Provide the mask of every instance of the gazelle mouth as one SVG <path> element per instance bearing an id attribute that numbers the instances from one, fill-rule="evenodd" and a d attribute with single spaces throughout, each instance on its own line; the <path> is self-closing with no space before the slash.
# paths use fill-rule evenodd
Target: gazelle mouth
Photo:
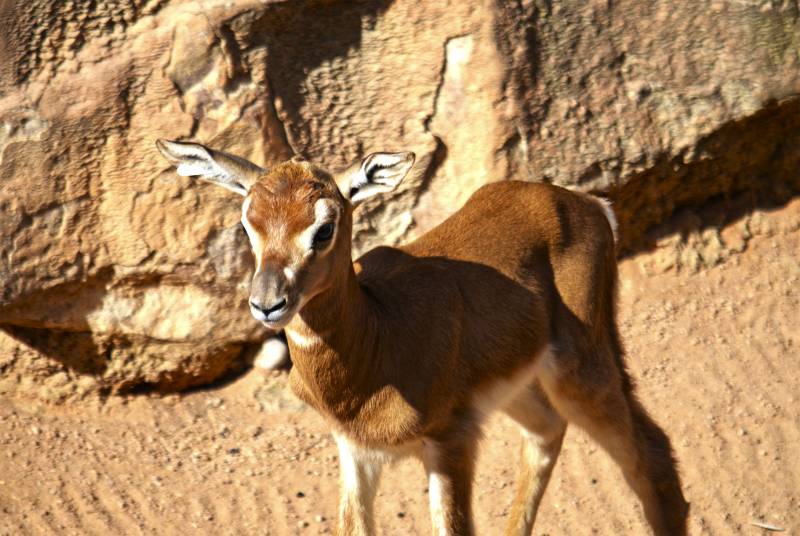
<path id="1" fill-rule="evenodd" d="M 284 328 L 290 321 L 294 314 L 285 314 L 282 318 L 274 320 L 263 319 L 257 317 L 261 324 L 270 329 L 276 331 Z"/>
<path id="2" fill-rule="evenodd" d="M 275 322 L 261 321 L 261 324 L 269 329 L 274 331 L 278 331 L 284 328 L 289 322 L 288 318 L 286 321 Z"/>
<path id="3" fill-rule="evenodd" d="M 295 313 L 294 308 L 287 303 L 279 309 L 267 312 L 264 311 L 250 304 L 250 310 L 253 317 L 260 322 L 271 329 L 280 329 L 291 320 Z"/>

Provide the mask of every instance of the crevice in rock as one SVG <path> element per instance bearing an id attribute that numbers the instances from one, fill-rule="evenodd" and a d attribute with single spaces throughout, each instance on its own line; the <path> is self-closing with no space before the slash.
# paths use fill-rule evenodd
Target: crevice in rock
<path id="1" fill-rule="evenodd" d="M 254 357 L 260 347 L 261 343 L 250 343 L 239 345 L 242 349 L 237 356 L 226 363 L 224 369 L 211 374 L 197 376 L 189 374 L 181 374 L 179 370 L 166 372 L 156 380 L 146 381 L 130 381 L 111 388 L 111 394 L 120 395 L 143 395 L 147 394 L 162 395 L 178 393 L 185 394 L 220 389 L 239 379 L 251 370 Z"/>
<path id="2" fill-rule="evenodd" d="M 233 94 L 243 84 L 248 83 L 252 80 L 242 59 L 242 52 L 236 40 L 234 32 L 230 28 L 223 24 L 219 25 L 213 25 L 209 20 L 209 25 L 213 30 L 219 42 L 221 51 L 225 60 L 226 68 L 226 78 L 223 85 L 223 89 L 227 95 Z"/>
<path id="3" fill-rule="evenodd" d="M 267 95 L 265 99 L 268 114 L 274 119 L 279 128 L 277 129 L 270 129 L 269 133 L 265 132 L 265 136 L 272 135 L 277 135 L 279 142 L 289 148 L 292 154 L 288 156 L 304 156 L 292 142 L 292 138 L 291 133 L 286 123 L 281 116 L 278 105 L 276 101 L 276 94 L 273 88 L 272 81 L 267 73 L 265 82 Z M 269 120 L 264 122 L 267 128 L 271 123 Z"/>
<path id="4" fill-rule="evenodd" d="M 35 356 L 37 369 L 62 370 L 73 376 L 91 377 L 93 385 L 86 393 L 131 394 L 151 392 L 166 393 L 182 392 L 197 386 L 221 385 L 236 379 L 251 366 L 261 342 L 235 341 L 209 346 L 193 342 L 164 342 L 149 337 L 125 334 L 101 334 L 88 331 L 73 331 L 2 324 L 0 330 L 13 339 L 28 357 Z M 150 360 L 139 360 L 139 354 L 151 355 Z M 164 363 L 171 363 L 171 367 L 165 368 Z"/>
<path id="5" fill-rule="evenodd" d="M 299 7 L 290 4 L 270 3 L 247 27 L 247 38 L 250 46 L 265 46 L 268 52 L 266 63 L 272 104 L 285 130 L 293 152 L 310 159 L 319 159 L 317 137 L 313 123 L 303 114 L 308 103 L 307 86 L 310 75 L 320 67 L 344 57 L 360 47 L 365 24 L 385 11 L 392 4 L 391 0 L 380 0 L 372 2 L 347 4 L 324 2 L 308 2 Z M 341 161 L 324 162 L 330 167 L 344 166 L 352 159 L 348 154 L 340 154 Z M 324 43 L 324 46 L 309 46 L 309 35 L 314 35 L 314 43 Z M 237 21 L 231 21 L 232 27 L 237 30 Z"/>
<path id="6" fill-rule="evenodd" d="M 442 60 L 440 69 L 438 74 L 437 83 L 434 93 L 431 113 L 426 116 L 423 122 L 425 132 L 431 135 L 435 143 L 435 147 L 428 164 L 425 169 L 415 190 L 414 196 L 417 200 L 426 193 L 432 181 L 443 164 L 447 157 L 447 146 L 440 135 L 434 132 L 431 128 L 431 123 L 436 116 L 438 111 L 441 94 L 447 73 L 448 63 L 448 47 L 454 40 L 465 37 L 470 34 L 460 34 L 447 37 L 442 48 Z"/>
<path id="7" fill-rule="evenodd" d="M 431 134 L 436 144 L 428 165 L 422 175 L 420 181 L 418 188 L 417 187 L 414 194 L 418 200 L 428 189 L 432 181 L 443 164 L 447 157 L 447 147 L 440 137 L 432 133 Z"/>
<path id="8" fill-rule="evenodd" d="M 207 382 L 192 385 L 180 390 L 184 394 L 203 391 L 210 391 L 220 389 L 236 381 L 252 370 L 254 361 L 264 342 L 265 341 L 257 341 L 259 342 L 245 343 L 241 345 L 241 350 L 238 356 L 230 362 L 229 367 L 225 372 Z"/>
<path id="9" fill-rule="evenodd" d="M 111 351 L 111 346 L 97 342 L 90 331 L 81 332 L 65 331 L 51 329 L 27 327 L 8 324 L 1 324 L 0 329 L 17 341 L 60 363 L 66 368 L 79 374 L 102 375 L 108 368 L 107 354 Z M 113 341 L 117 343 L 122 341 Z"/>
<path id="10" fill-rule="evenodd" d="M 539 81 L 542 60 L 541 43 L 539 35 L 541 19 L 546 20 L 552 9 L 550 2 L 544 2 L 544 7 L 534 3 L 496 1 L 495 39 L 499 50 L 510 62 L 504 83 L 504 94 L 514 105 L 517 112 L 514 116 L 515 129 L 524 144 L 528 145 L 543 118 L 547 116 L 549 109 L 549 99 L 546 94 L 536 94 Z"/>
<path id="11" fill-rule="evenodd" d="M 687 153 L 664 159 L 654 166 L 607 193 L 613 204 L 620 226 L 619 250 L 622 255 L 629 255 L 653 249 L 657 240 L 669 230 L 669 226 L 656 227 L 678 211 L 685 208 L 701 211 L 704 205 L 717 199 L 729 199 L 750 191 L 756 207 L 768 207 L 783 203 L 800 192 L 800 97 L 795 96 L 767 105 L 756 113 L 740 120 L 728 123 L 696 144 L 692 156 Z M 736 210 L 730 216 L 735 218 Z"/>

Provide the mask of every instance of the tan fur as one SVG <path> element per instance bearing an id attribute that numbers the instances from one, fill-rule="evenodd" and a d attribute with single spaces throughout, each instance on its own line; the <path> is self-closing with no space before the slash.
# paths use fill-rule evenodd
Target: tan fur
<path id="1" fill-rule="evenodd" d="M 603 205 L 594 198 L 549 185 L 518 182 L 497 183 L 481 187 L 458 212 L 419 239 L 400 248 L 379 247 L 351 263 L 352 208 L 329 174 L 306 163 L 289 162 L 270 171 L 249 190 L 247 217 L 264 247 L 256 253 L 264 270 L 291 268 L 295 278 L 280 283 L 298 309 L 286 326 L 294 366 L 290 378 L 295 393 L 330 420 L 341 446 L 348 445 L 339 528 L 341 534 L 371 533 L 371 501 L 381 462 L 399 453 L 413 453 L 422 459 L 438 497 L 432 497 L 432 525 L 436 534 L 472 534 L 471 489 L 476 447 L 484 412 L 499 405 L 523 428 L 522 470 L 507 533 L 530 535 L 537 509 L 557 457 L 567 421 L 583 427 L 611 454 L 640 498 L 654 534 L 685 535 L 687 511 L 669 441 L 640 405 L 624 366 L 615 321 L 616 266 L 613 234 Z M 307 253 L 299 250 L 292 239 L 314 224 L 314 202 L 321 197 L 333 199 L 339 207 L 335 242 L 325 251 Z M 273 291 L 254 283 L 251 298 Z"/>

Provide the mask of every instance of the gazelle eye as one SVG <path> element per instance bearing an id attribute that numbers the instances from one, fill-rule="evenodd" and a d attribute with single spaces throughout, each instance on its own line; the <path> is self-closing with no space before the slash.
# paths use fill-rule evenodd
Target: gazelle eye
<path id="1" fill-rule="evenodd" d="M 334 233 L 334 223 L 327 223 L 321 226 L 320 226 L 313 238 L 313 246 L 316 247 L 323 244 L 331 239 Z"/>

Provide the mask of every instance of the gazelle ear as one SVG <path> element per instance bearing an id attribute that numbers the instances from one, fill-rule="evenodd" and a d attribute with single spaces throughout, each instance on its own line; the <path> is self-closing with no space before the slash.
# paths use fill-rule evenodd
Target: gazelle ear
<path id="1" fill-rule="evenodd" d="M 182 176 L 196 176 L 203 180 L 214 183 L 244 196 L 248 193 L 251 186 L 265 173 L 264 169 L 242 158 L 208 148 L 202 145 L 195 143 L 178 142 L 159 139 L 156 143 L 157 148 L 170 163 L 175 166 L 178 174 Z"/>
<path id="2" fill-rule="evenodd" d="M 415 158 L 414 152 L 388 153 L 381 152 L 369 154 L 362 162 L 359 168 L 350 170 L 336 181 L 342 193 L 354 206 L 369 198 L 381 193 L 389 192 L 395 189 L 407 174 L 413 165 Z"/>

